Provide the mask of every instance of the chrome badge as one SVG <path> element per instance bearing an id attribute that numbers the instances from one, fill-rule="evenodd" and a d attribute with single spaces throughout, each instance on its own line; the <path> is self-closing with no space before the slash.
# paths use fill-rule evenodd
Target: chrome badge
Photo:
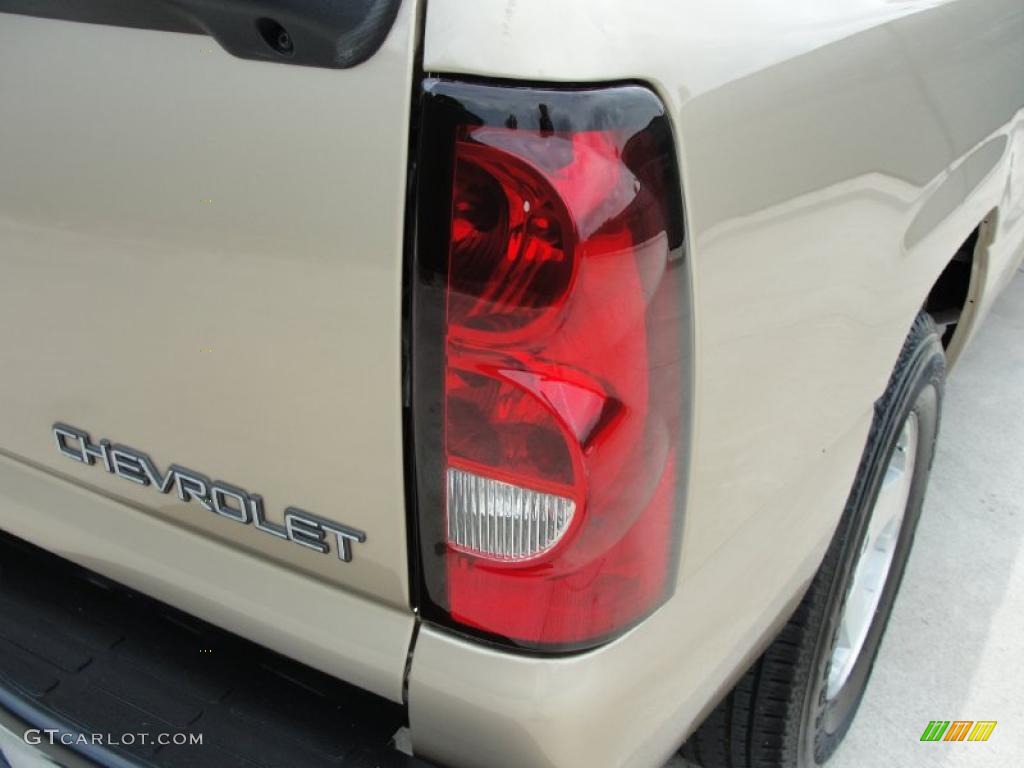
<path id="1" fill-rule="evenodd" d="M 196 501 L 205 509 L 239 523 L 253 525 L 257 530 L 325 554 L 331 552 L 331 541 L 339 560 L 346 562 L 352 561 L 352 545 L 366 541 L 366 534 L 354 528 L 327 520 L 295 507 L 285 508 L 283 526 L 266 519 L 262 497 L 220 480 L 212 480 L 200 473 L 172 463 L 162 475 L 147 454 L 103 439 L 95 445 L 87 432 L 62 423 L 55 423 L 52 428 L 58 450 L 70 459 L 92 466 L 99 458 L 108 472 L 140 485 L 153 487 L 161 493 L 168 494 L 173 488 L 182 502 Z"/>

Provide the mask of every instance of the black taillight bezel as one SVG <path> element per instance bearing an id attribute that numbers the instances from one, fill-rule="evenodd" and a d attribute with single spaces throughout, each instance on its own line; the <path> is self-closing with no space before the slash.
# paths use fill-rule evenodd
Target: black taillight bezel
<path id="1" fill-rule="evenodd" d="M 658 143 L 658 156 L 668 159 L 667 176 L 675 182 L 665 191 L 664 204 L 669 210 L 671 258 L 685 271 L 686 244 L 681 190 L 672 128 L 661 100 L 646 86 L 630 83 L 604 86 L 564 87 L 427 78 L 422 82 L 417 111 L 412 227 L 405 348 L 409 398 L 406 441 L 409 493 L 416 530 L 410 532 L 410 563 L 413 569 L 413 603 L 422 619 L 465 635 L 523 652 L 562 653 L 587 650 L 620 635 L 627 627 L 583 645 L 537 647 L 459 624 L 450 617 L 444 598 L 447 592 L 444 558 L 446 549 L 443 433 L 444 428 L 445 296 L 447 286 L 455 135 L 462 125 L 500 125 L 535 130 L 570 131 L 632 129 Z M 683 459 L 689 458 L 689 383 L 682 397 L 686 398 Z M 683 319 L 684 358 L 690 360 L 691 340 L 689 312 Z M 687 472 L 684 465 L 677 491 L 677 508 L 681 510 Z M 689 279 L 685 279 L 685 306 L 689 307 Z M 672 559 L 678 559 L 678 529 Z"/>

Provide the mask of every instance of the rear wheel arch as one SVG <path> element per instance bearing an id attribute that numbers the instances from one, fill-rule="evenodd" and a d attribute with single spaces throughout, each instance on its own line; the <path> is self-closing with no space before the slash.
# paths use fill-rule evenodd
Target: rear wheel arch
<path id="1" fill-rule="evenodd" d="M 840 742 L 860 702 L 910 550 L 932 460 L 939 425 L 946 363 L 936 326 L 926 312 L 917 315 L 895 365 L 886 391 L 876 404 L 873 424 L 847 505 L 823 563 L 796 610 L 775 639 L 684 745 L 683 754 L 706 768 L 751 768 L 766 765 L 806 768 L 823 763 Z M 848 675 L 849 682 L 829 695 L 829 674 L 846 605 L 846 595 L 865 547 L 882 480 L 886 475 L 904 425 L 912 412 L 921 429 L 920 453 L 908 491 L 904 522 L 900 525 L 891 573 L 887 567 L 879 603 Z"/>
<path id="2" fill-rule="evenodd" d="M 947 368 L 952 368 L 977 325 L 979 309 L 988 280 L 989 252 L 998 224 L 998 209 L 993 208 L 960 245 L 932 284 L 924 301 L 923 309 L 930 314 L 939 328 L 947 359 Z"/>

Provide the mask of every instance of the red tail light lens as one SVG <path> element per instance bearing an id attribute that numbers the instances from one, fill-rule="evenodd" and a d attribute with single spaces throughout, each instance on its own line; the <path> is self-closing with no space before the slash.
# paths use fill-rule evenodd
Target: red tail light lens
<path id="1" fill-rule="evenodd" d="M 421 612 L 428 619 L 524 648 L 570 650 L 591 647 L 624 631 L 659 606 L 672 591 L 681 508 L 687 387 L 688 313 L 678 175 L 668 122 L 654 94 L 635 86 L 569 92 L 434 81 L 426 83 L 422 114 L 411 324 L 414 460 Z"/>

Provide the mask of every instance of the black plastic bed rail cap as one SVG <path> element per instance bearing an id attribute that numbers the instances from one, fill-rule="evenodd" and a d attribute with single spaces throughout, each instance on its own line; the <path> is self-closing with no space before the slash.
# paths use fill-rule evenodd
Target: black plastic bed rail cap
<path id="1" fill-rule="evenodd" d="M 379 49 L 395 20 L 401 0 L 0 0 L 0 12 L 21 14 L 70 21 L 177 32 L 209 34 L 228 52 L 242 58 L 329 68 L 348 68 L 365 61 Z"/>

